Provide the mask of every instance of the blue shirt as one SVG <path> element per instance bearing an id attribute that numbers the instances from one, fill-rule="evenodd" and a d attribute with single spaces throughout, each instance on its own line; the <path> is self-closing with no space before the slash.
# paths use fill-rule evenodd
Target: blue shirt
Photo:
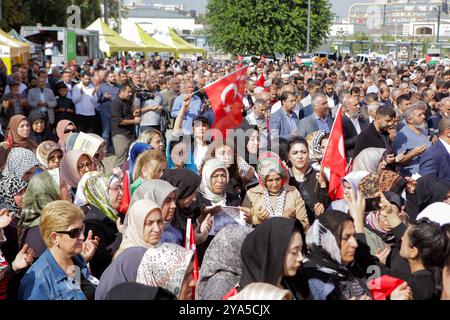
<path id="1" fill-rule="evenodd" d="M 161 243 L 166 243 L 164 242 L 177 244 L 181 246 L 184 246 L 183 241 L 183 236 L 180 230 L 177 229 L 170 224 L 169 224 L 168 228 L 164 231 L 161 237 Z"/>
<path id="2" fill-rule="evenodd" d="M 325 131 L 326 133 L 330 133 L 330 129 L 328 125 L 327 118 L 323 119 L 320 118 L 315 114 L 316 121 L 319 129 L 321 131 Z"/>
<path id="3" fill-rule="evenodd" d="M 99 110 L 109 112 L 110 106 L 113 100 L 114 101 L 118 97 L 120 86 L 116 84 L 112 85 L 110 85 L 106 83 L 102 83 L 99 88 L 98 92 L 97 93 L 99 106 Z M 112 97 L 109 99 L 105 99 L 104 97 L 105 93 L 107 93 Z"/>
<path id="4" fill-rule="evenodd" d="M 183 123 L 182 124 L 183 134 L 192 134 L 193 119 L 201 113 L 202 105 L 202 100 L 196 95 L 194 95 L 189 105 L 189 107 L 185 114 Z M 180 111 L 183 104 L 184 95 L 180 95 L 175 98 L 173 106 L 171 113 L 172 118 L 176 118 Z"/>
<path id="5" fill-rule="evenodd" d="M 428 147 L 431 143 L 426 135 L 422 134 L 418 134 L 411 129 L 406 125 L 398 132 L 398 133 L 394 141 L 393 150 L 397 156 L 399 153 L 405 153 L 405 154 L 415 148 L 424 144 Z M 401 167 L 400 171 L 400 175 L 405 176 L 410 176 L 414 174 L 419 172 L 419 167 L 421 155 L 419 155 L 414 158 L 406 165 Z"/>
<path id="6" fill-rule="evenodd" d="M 298 129 L 297 125 L 299 120 L 295 112 L 291 112 L 289 115 L 283 108 L 283 112 L 287 119 L 290 125 L 290 132 L 296 131 Z"/>
<path id="7" fill-rule="evenodd" d="M 21 280 L 19 291 L 19 300 L 86 300 L 86 297 L 82 291 L 79 282 L 73 278 L 69 278 L 57 263 L 48 248 L 32 265 Z M 89 272 L 84 258 L 79 255 L 72 258 L 73 264 L 79 267 L 77 274 L 84 276 L 87 280 L 96 279 L 91 276 Z"/>

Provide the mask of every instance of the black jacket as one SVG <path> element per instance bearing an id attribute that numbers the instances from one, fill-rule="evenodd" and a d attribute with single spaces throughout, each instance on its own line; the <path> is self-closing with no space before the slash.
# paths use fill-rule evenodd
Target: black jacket
<path id="1" fill-rule="evenodd" d="M 343 114 L 342 122 L 344 141 L 347 159 L 352 158 L 353 156 L 353 151 L 355 147 L 358 138 L 358 134 L 355 127 L 352 122 L 350 118 Z M 361 117 L 358 120 L 361 129 L 361 133 L 368 128 L 369 124 L 368 120 Z"/>
<path id="2" fill-rule="evenodd" d="M 89 230 L 92 230 L 93 237 L 98 236 L 100 240 L 96 253 L 90 262 L 90 268 L 92 275 L 99 279 L 104 271 L 111 263 L 114 254 L 120 246 L 122 239 L 122 234 L 117 229 L 116 224 L 103 214 L 97 207 L 87 204 L 80 207 L 85 212 L 85 237 L 87 237 Z"/>
<path id="3" fill-rule="evenodd" d="M 328 188 L 321 188 L 316 178 L 316 173 L 311 166 L 309 166 L 304 177 L 305 180 L 302 182 L 298 182 L 295 178 L 290 169 L 290 174 L 289 185 L 294 186 L 300 193 L 304 201 L 305 201 L 308 218 L 310 225 L 313 223 L 316 217 L 314 211 L 314 205 L 318 202 L 322 203 L 325 209 L 327 208 L 331 202 L 328 193 Z"/>
<path id="4" fill-rule="evenodd" d="M 357 137 L 355 147 L 353 151 L 353 158 L 355 158 L 360 152 L 366 148 L 372 147 L 381 148 L 386 148 L 389 155 L 393 153 L 392 149 L 392 145 L 387 133 L 379 133 L 376 129 L 373 121 L 367 128 L 367 129 L 361 132 Z"/>

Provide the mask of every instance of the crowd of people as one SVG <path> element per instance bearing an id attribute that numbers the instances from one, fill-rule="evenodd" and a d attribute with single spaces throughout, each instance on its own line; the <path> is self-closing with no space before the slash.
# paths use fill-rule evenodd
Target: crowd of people
<path id="1" fill-rule="evenodd" d="M 350 58 L 309 67 L 289 61 L 250 62 L 242 105 L 242 126 L 230 129 L 223 139 L 211 133 L 216 117 L 203 87 L 243 67 L 238 61 L 164 59 L 154 56 L 145 59 L 119 58 L 92 59 L 83 64 L 41 65 L 35 61 L 13 66 L 9 76 L 4 65 L 0 69 L 0 131 L 2 138 L 0 149 L 0 300 L 117 300 L 124 299 L 175 300 L 274 299 L 293 300 L 369 300 L 383 298 L 394 300 L 425 300 L 450 299 L 450 68 L 443 65 L 375 63 L 361 64 Z M 344 197 L 338 200 L 330 194 L 328 176 L 321 164 L 337 112 L 342 112 L 342 126 L 348 172 L 341 182 Z M 196 251 L 185 243 L 195 239 Z M 87 141 L 97 141 L 94 151 Z"/>

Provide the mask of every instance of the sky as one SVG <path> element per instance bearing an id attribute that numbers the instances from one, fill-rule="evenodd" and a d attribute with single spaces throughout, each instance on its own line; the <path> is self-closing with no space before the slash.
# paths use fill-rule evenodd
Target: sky
<path id="1" fill-rule="evenodd" d="M 195 10 L 200 13 L 205 11 L 206 3 L 207 5 L 207 0 L 142 0 L 145 2 L 152 4 L 160 3 L 163 4 L 183 4 L 187 9 L 191 9 Z M 335 14 L 343 18 L 347 17 L 348 10 L 352 4 L 357 3 L 372 3 L 378 0 L 330 0 L 332 4 L 332 9 Z"/>

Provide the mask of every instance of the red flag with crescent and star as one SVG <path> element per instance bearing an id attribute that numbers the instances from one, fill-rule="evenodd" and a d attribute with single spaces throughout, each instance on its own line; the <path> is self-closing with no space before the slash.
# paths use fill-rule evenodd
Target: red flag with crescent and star
<path id="1" fill-rule="evenodd" d="M 342 178 L 346 175 L 349 169 L 346 158 L 343 132 L 342 125 L 342 105 L 338 110 L 330 133 L 328 143 L 323 157 L 322 164 L 325 176 L 326 176 L 329 182 L 328 194 L 331 200 L 343 199 L 343 189 L 341 183 Z"/>
<path id="2" fill-rule="evenodd" d="M 220 131 L 225 139 L 226 137 L 226 130 L 241 126 L 242 122 L 243 100 L 245 92 L 247 71 L 248 67 L 244 67 L 204 87 L 204 90 L 208 96 L 215 116 L 215 121 L 212 127 Z"/>

